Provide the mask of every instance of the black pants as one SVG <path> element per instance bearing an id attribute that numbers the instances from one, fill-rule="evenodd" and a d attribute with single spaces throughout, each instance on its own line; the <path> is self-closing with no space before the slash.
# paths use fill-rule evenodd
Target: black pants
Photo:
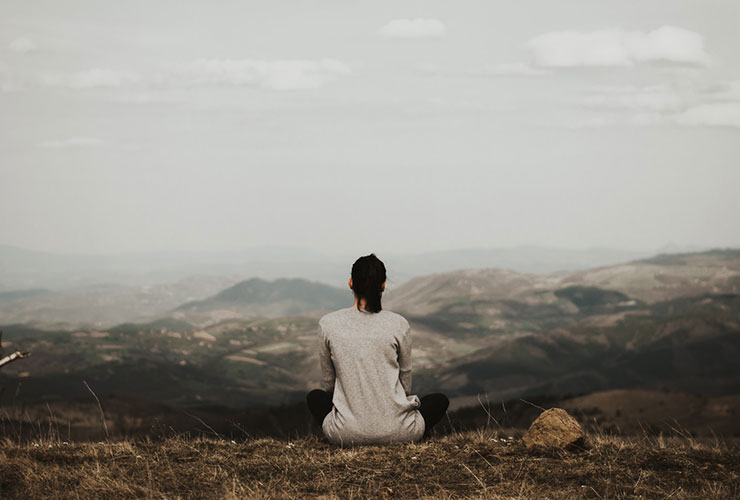
<path id="1" fill-rule="evenodd" d="M 424 436 L 428 436 L 433 426 L 441 420 L 445 413 L 449 405 L 449 400 L 444 394 L 438 393 L 433 393 L 420 397 L 421 406 L 419 410 L 425 422 L 425 431 Z M 333 406 L 332 399 L 332 393 L 327 392 L 320 389 L 315 389 L 308 393 L 306 401 L 309 409 L 315 420 L 321 425 L 327 414 L 331 411 Z"/>

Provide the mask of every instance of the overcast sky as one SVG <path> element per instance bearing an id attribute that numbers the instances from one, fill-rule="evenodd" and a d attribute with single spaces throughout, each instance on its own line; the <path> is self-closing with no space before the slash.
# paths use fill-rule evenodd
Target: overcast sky
<path id="1" fill-rule="evenodd" d="M 0 7 L 0 243 L 56 252 L 110 253 L 161 250 L 233 250 L 262 245 L 305 246 L 328 253 L 409 252 L 457 248 L 535 244 L 574 248 L 601 246 L 647 250 L 667 244 L 740 247 L 740 31 L 740 3 L 734 0 L 382 1 L 200 1 L 2 0 Z"/>

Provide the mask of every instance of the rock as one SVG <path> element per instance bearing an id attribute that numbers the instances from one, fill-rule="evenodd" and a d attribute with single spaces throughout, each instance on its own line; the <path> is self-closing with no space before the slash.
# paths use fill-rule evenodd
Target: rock
<path id="1" fill-rule="evenodd" d="M 539 417 L 533 422 L 523 438 L 524 443 L 527 448 L 537 447 L 544 448 L 556 448 L 561 449 L 570 445 L 582 443 L 585 437 L 583 430 L 579 423 L 563 409 L 559 408 L 552 408 L 541 413 Z"/>

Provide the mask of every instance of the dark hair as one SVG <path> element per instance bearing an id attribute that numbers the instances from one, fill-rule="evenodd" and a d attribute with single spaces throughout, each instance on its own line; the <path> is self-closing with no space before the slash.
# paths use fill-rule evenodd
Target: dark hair
<path id="1" fill-rule="evenodd" d="M 351 275 L 353 284 L 352 288 L 354 293 L 358 298 L 357 309 L 360 310 L 360 303 L 359 298 L 364 298 L 366 302 L 365 309 L 371 312 L 376 313 L 382 310 L 381 303 L 382 285 L 386 280 L 386 269 L 382 261 L 376 257 L 373 252 L 369 255 L 363 256 L 357 259 L 352 266 Z"/>

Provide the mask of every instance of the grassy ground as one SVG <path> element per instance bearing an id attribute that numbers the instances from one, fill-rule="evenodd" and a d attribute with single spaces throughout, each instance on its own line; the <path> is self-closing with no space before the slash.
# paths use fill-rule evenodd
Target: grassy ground
<path id="1" fill-rule="evenodd" d="M 538 452 L 527 450 L 519 439 L 503 438 L 494 431 L 485 430 L 452 434 L 420 443 L 338 448 L 312 436 L 295 440 L 251 439 L 236 441 L 206 438 L 173 437 L 158 441 L 72 442 L 50 439 L 19 442 L 8 438 L 0 443 L 0 499 L 38 498 L 105 499 L 149 498 L 156 499 L 318 498 L 539 499 L 698 499 L 740 499 L 740 448 L 720 442 L 701 444 L 689 438 L 644 437 L 634 440 L 591 434 L 585 447 L 568 451 Z"/>

